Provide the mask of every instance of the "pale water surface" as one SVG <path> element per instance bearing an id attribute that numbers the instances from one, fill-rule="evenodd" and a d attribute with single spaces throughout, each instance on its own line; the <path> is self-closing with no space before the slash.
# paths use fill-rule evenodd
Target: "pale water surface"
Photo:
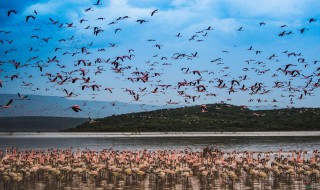
<path id="1" fill-rule="evenodd" d="M 192 150 L 201 150 L 206 146 L 213 146 L 226 151 L 234 151 L 232 150 L 243 151 L 247 150 L 254 151 L 275 151 L 280 149 L 287 150 L 299 149 L 308 150 L 320 149 L 320 132 L 242 132 L 240 133 L 221 132 L 217 133 L 143 133 L 139 134 L 125 133 L 0 133 L 0 149 L 4 149 L 10 147 L 17 147 L 20 149 L 41 149 L 56 148 L 63 149 L 72 147 L 75 149 L 86 149 L 100 150 L 108 148 L 120 149 L 173 149 L 182 150 L 188 148 Z"/>

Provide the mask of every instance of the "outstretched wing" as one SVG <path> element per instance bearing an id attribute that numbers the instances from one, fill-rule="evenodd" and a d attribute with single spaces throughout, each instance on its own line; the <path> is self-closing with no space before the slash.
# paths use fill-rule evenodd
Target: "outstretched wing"
<path id="1" fill-rule="evenodd" d="M 8 106 L 13 102 L 13 99 L 10 99 L 8 103 L 5 105 Z"/>

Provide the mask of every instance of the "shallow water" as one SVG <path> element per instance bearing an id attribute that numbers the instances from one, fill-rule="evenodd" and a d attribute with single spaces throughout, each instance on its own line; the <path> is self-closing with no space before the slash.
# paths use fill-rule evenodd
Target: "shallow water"
<path id="1" fill-rule="evenodd" d="M 320 148 L 320 136 L 317 132 L 290 132 L 274 133 L 263 132 L 259 133 L 192 133 L 173 133 L 169 134 L 157 133 L 146 133 L 137 135 L 118 133 L 38 133 L 0 133 L 0 149 L 4 150 L 9 147 L 17 147 L 20 149 L 44 149 L 53 148 L 64 149 L 72 147 L 75 149 L 83 149 L 102 150 L 108 148 L 112 148 L 121 150 L 126 149 L 148 149 L 152 150 L 157 149 L 170 149 L 183 150 L 187 148 L 193 150 L 201 150 L 206 146 L 213 146 L 226 151 L 231 151 L 235 150 L 240 151 L 278 151 L 281 147 L 284 151 L 295 150 L 314 150 Z M 319 136 L 305 136 L 308 135 L 316 135 L 318 134 Z"/>
<path id="2" fill-rule="evenodd" d="M 283 150 L 284 156 L 286 151 L 295 150 L 306 150 L 310 156 L 314 149 L 320 150 L 320 139 L 319 132 L 287 132 L 275 133 L 172 133 L 167 134 L 163 133 L 144 133 L 140 134 L 122 133 L 0 133 L 0 151 L 10 147 L 17 147 L 21 150 L 34 149 L 40 149 L 45 150 L 50 148 L 65 149 L 72 147 L 74 150 L 79 149 L 103 150 L 111 148 L 119 150 L 129 149 L 134 150 L 139 150 L 143 149 L 154 150 L 158 149 L 183 150 L 188 149 L 194 151 L 202 151 L 205 146 L 212 146 L 227 152 L 238 151 L 236 152 L 251 151 L 263 152 Z M 34 189 L 38 190 L 43 189 L 49 190 L 54 189 L 137 189 L 232 189 L 240 190 L 245 189 L 320 189 L 320 183 L 318 178 L 315 179 L 299 175 L 288 177 L 285 175 L 278 179 L 271 176 L 267 179 L 263 180 L 249 176 L 242 172 L 238 174 L 240 178 L 237 182 L 222 179 L 219 172 L 218 176 L 207 178 L 202 178 L 198 176 L 190 176 L 189 179 L 178 177 L 171 183 L 167 178 L 165 184 L 153 175 L 149 174 L 143 179 L 136 183 L 133 178 L 127 179 L 125 175 L 115 178 L 106 177 L 100 180 L 84 180 L 75 175 L 72 180 L 67 183 L 61 183 L 59 186 L 55 183 L 49 183 L 45 180 L 39 180 L 35 183 L 20 184 L 19 186 L 11 185 L 18 189 Z M 3 186 L 3 182 L 0 179 L 0 190 Z M 221 167 L 221 171 L 225 170 Z"/>

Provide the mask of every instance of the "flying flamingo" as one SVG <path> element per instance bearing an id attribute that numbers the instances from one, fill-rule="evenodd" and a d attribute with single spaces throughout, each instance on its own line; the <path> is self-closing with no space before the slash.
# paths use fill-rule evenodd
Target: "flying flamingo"
<path id="1" fill-rule="evenodd" d="M 171 100 L 165 102 L 168 104 L 179 104 L 181 102 L 174 102 L 170 99 Z"/>
<path id="2" fill-rule="evenodd" d="M 102 5 L 100 2 L 100 0 L 96 0 L 98 1 L 93 5 Z"/>
<path id="3" fill-rule="evenodd" d="M 76 94 L 75 94 L 72 92 L 69 93 L 67 89 L 62 90 L 66 93 L 66 96 L 65 97 L 69 98 L 70 97 L 74 97 L 78 95 Z"/>
<path id="4" fill-rule="evenodd" d="M 24 96 L 19 93 L 18 92 L 18 97 L 19 95 L 20 100 L 23 100 L 29 97 L 27 96 L 28 95 Z"/>
<path id="5" fill-rule="evenodd" d="M 6 105 L 1 105 L 2 108 L 8 108 L 13 107 L 9 105 L 12 104 L 13 100 L 14 99 L 10 99 Z"/>
<path id="6" fill-rule="evenodd" d="M 152 16 L 159 11 L 158 10 L 157 8 L 156 10 L 155 10 L 151 12 L 151 16 Z"/>
<path id="7" fill-rule="evenodd" d="M 27 23 L 29 19 L 32 18 L 34 21 L 36 18 L 36 17 L 32 15 L 28 15 L 27 17 L 26 15 L 26 21 Z"/>
<path id="8" fill-rule="evenodd" d="M 91 124 L 99 122 L 95 120 L 90 117 L 89 118 L 89 123 Z"/>
<path id="9" fill-rule="evenodd" d="M 207 112 L 208 112 L 207 107 L 204 103 L 202 106 L 201 104 L 201 111 L 202 113 Z"/>
<path id="10" fill-rule="evenodd" d="M 79 105 L 74 105 L 64 110 L 67 110 L 71 108 L 72 110 L 76 112 L 83 111 L 80 107 Z"/>
<path id="11" fill-rule="evenodd" d="M 112 89 L 114 88 L 106 88 L 103 90 L 107 90 L 111 93 L 112 93 Z"/>
<path id="12" fill-rule="evenodd" d="M 7 16 L 10 16 L 11 13 L 17 14 L 17 11 L 15 10 L 10 10 L 7 12 Z"/>

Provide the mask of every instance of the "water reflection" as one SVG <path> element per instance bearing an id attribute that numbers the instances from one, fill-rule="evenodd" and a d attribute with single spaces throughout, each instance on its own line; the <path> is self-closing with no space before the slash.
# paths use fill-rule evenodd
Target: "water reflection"
<path id="1" fill-rule="evenodd" d="M 53 148 L 64 149 L 72 147 L 75 149 L 82 149 L 87 148 L 93 150 L 100 150 L 112 147 L 120 150 L 127 149 L 144 149 L 144 148 L 152 150 L 159 149 L 168 149 L 183 150 L 187 148 L 193 150 L 200 150 L 206 146 L 212 146 L 229 151 L 237 150 L 238 151 L 250 150 L 255 151 L 268 151 L 272 150 L 275 151 L 281 148 L 285 150 L 301 149 L 310 150 L 318 149 L 320 146 L 320 141 L 318 136 L 314 137 L 140 137 L 133 138 L 129 137 L 113 138 L 63 138 L 65 137 L 57 138 L 0 138 L 0 150 L 10 147 L 19 147 L 19 149 L 31 149 L 29 148 L 44 149 Z"/>

